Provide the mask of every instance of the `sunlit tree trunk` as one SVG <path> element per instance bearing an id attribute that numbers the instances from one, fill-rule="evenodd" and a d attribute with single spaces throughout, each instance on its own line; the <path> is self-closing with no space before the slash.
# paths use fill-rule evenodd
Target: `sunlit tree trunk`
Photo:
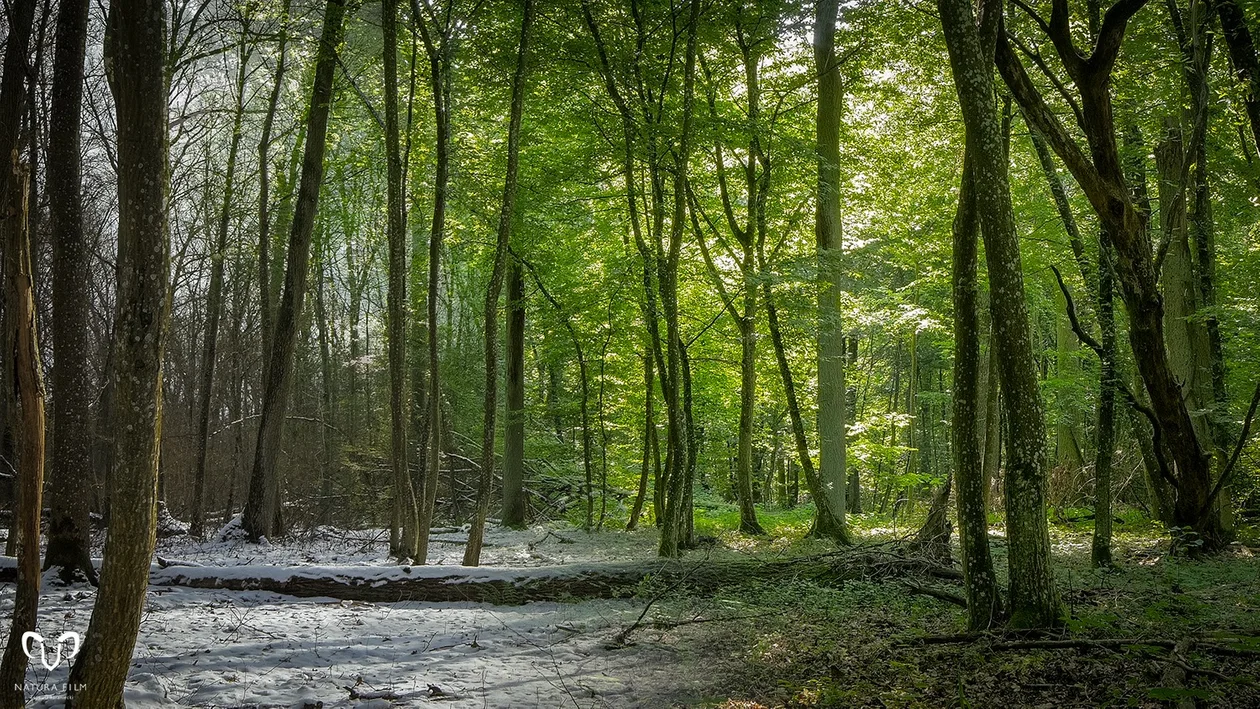
<path id="1" fill-rule="evenodd" d="M 516 198 L 521 126 L 524 104 L 529 38 L 534 16 L 533 0 L 524 0 L 520 39 L 516 67 L 512 82 L 512 93 L 507 144 L 507 165 L 498 228 L 494 263 L 485 301 L 484 317 L 485 357 L 485 382 L 481 468 L 478 482 L 476 514 L 470 530 L 463 561 L 466 566 L 478 566 L 492 489 L 495 455 L 498 372 L 498 308 L 510 247 Z M 588 501 L 590 479 L 588 466 Z M 588 509 L 588 529 L 590 524 Z"/>
<path id="2" fill-rule="evenodd" d="M 817 5 L 814 33 L 814 56 L 818 77 L 818 99 L 816 119 L 818 175 L 815 235 L 819 271 L 818 298 L 818 383 L 819 485 L 823 498 L 815 501 L 816 505 L 827 505 L 829 514 L 818 516 L 813 532 L 846 543 L 850 540 L 845 525 L 846 464 L 845 357 L 841 320 L 842 304 L 841 268 L 842 240 L 840 202 L 839 134 L 843 100 L 843 85 L 834 46 L 835 28 L 839 7 L 839 0 L 820 0 Z"/>

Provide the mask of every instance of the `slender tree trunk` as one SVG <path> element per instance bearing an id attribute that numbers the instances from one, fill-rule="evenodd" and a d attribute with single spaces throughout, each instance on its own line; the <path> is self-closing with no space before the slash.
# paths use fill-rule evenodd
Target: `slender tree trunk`
<path id="1" fill-rule="evenodd" d="M 50 520 L 45 569 L 59 568 L 62 580 L 68 582 L 80 573 L 95 584 L 96 573 L 90 559 L 89 491 L 92 486 L 92 437 L 91 414 L 94 395 L 90 364 L 91 332 L 89 325 L 92 280 L 89 249 L 82 225 L 81 178 L 81 108 L 89 5 L 87 0 L 67 0 L 58 11 L 47 165 L 47 186 L 51 216 L 53 255 L 53 342 L 55 350 L 52 383 L 58 401 L 53 413 L 53 450 L 49 489 Z"/>
<path id="2" fill-rule="evenodd" d="M 991 302 L 1004 404 L 1010 420 L 1010 454 L 1005 489 L 1009 550 L 1011 624 L 1016 627 L 1054 626 L 1060 623 L 1060 605 L 1051 569 L 1049 536 L 1045 507 L 1046 485 L 1046 441 L 1045 422 L 1031 340 L 1029 311 L 1024 291 L 1021 259 L 1010 194 L 1006 150 L 992 90 L 993 63 L 983 45 L 971 3 L 966 0 L 937 0 L 969 142 L 976 147 L 974 155 L 977 204 L 986 250 L 986 260 L 992 291 Z M 987 0 L 985 11 L 991 17 L 1002 10 Z"/>
<path id="3" fill-rule="evenodd" d="M 470 530 L 463 561 L 466 566 L 478 566 L 482 544 L 485 522 L 489 511 L 494 471 L 498 375 L 497 349 L 499 301 L 509 254 L 517 186 L 521 124 L 524 104 L 529 39 L 534 16 L 533 0 L 524 0 L 517 64 L 513 77 L 507 146 L 507 163 L 494 263 L 485 301 L 485 383 L 481 469 L 479 479 L 476 515 Z"/>
<path id="4" fill-rule="evenodd" d="M 401 561 L 410 561 L 415 554 L 419 534 L 417 502 L 408 467 L 408 437 L 406 363 L 406 281 L 407 275 L 406 252 L 406 211 L 403 203 L 404 179 L 399 133 L 397 69 L 397 0 L 382 0 L 382 13 L 385 122 L 385 144 L 387 159 L 387 235 L 389 251 L 388 267 L 387 330 L 390 385 L 391 459 L 394 500 L 394 514 L 400 534 L 399 545 L 395 552 Z"/>
<path id="5" fill-rule="evenodd" d="M 67 706 L 108 707 L 120 705 L 144 606 L 155 533 L 163 393 L 162 366 L 168 308 L 170 250 L 167 232 L 168 177 L 167 96 L 165 71 L 165 3 L 157 0 L 112 3 L 107 22 L 106 50 L 118 126 L 118 307 L 114 338 L 114 407 L 110 421 L 115 436 L 109 523 L 99 590 L 81 651 L 68 679 L 74 691 Z"/>
<path id="6" fill-rule="evenodd" d="M 321 524 L 329 524 L 332 507 L 332 478 L 336 463 L 336 448 L 333 436 L 333 372 L 325 292 L 325 283 L 327 279 L 328 255 L 326 231 L 321 230 L 316 277 L 315 319 L 317 324 L 320 355 L 320 402 L 321 440 L 323 451 L 320 475 L 320 501 L 317 520 Z"/>
<path id="7" fill-rule="evenodd" d="M 675 161 L 673 176 L 674 203 L 668 247 L 659 279 L 662 309 L 666 322 L 667 357 L 663 379 L 669 383 L 666 393 L 666 406 L 669 423 L 668 446 L 667 494 L 658 552 L 660 556 L 670 558 L 679 556 L 686 534 L 682 521 L 687 481 L 687 460 L 689 447 L 681 382 L 682 344 L 679 321 L 678 290 L 678 267 L 687 213 L 687 176 L 692 122 L 700 7 L 700 0 L 691 0 L 686 31 L 686 46 L 683 73 L 684 96 L 678 146 L 672 151 Z"/>
<path id="8" fill-rule="evenodd" d="M 526 522 L 526 509 L 524 457 L 525 451 L 525 374 L 524 351 L 525 327 L 525 304 L 524 281 L 521 264 L 514 258 L 510 258 L 508 266 L 508 314 L 505 375 L 506 381 L 504 462 L 503 482 L 504 494 L 502 520 L 504 527 L 523 528 Z"/>
<path id="9" fill-rule="evenodd" d="M 317 54 L 301 180 L 290 233 L 284 291 L 276 314 L 274 339 L 268 364 L 259 427 L 258 443 L 249 485 L 249 496 L 243 519 L 243 527 L 251 540 L 280 534 L 282 530 L 279 517 L 280 481 L 277 466 L 288 404 L 290 383 L 299 322 L 307 284 L 308 266 L 315 218 L 324 169 L 323 163 L 336 58 L 335 51 L 342 37 L 345 8 L 343 0 L 328 0 Z"/>
<path id="10" fill-rule="evenodd" d="M 645 503 L 647 489 L 652 467 L 652 440 L 655 427 L 654 404 L 654 376 L 653 359 L 650 352 L 645 351 L 642 357 L 644 369 L 644 393 L 645 393 L 643 434 L 642 463 L 637 492 L 626 529 L 631 532 L 636 528 Z"/>
<path id="11" fill-rule="evenodd" d="M 980 405 L 980 334 L 977 279 L 979 222 L 976 193 L 974 143 L 966 152 L 958 205 L 953 227 L 953 253 L 954 351 L 952 434 L 953 466 L 958 483 L 957 500 L 960 544 L 965 588 L 968 604 L 968 628 L 982 631 L 1000 622 L 1002 618 L 1001 600 L 988 543 L 988 482 L 979 427 Z M 992 427 L 991 413 L 985 426 Z M 996 390 L 996 378 L 988 386 Z"/>
<path id="12" fill-rule="evenodd" d="M 198 427 L 193 500 L 190 515 L 190 534 L 198 538 L 202 537 L 205 517 L 204 500 L 207 469 L 214 378 L 218 356 L 218 334 L 222 309 L 225 264 L 228 234 L 233 206 L 237 156 L 241 140 L 245 101 L 247 70 L 250 53 L 247 43 L 249 19 L 244 17 L 239 47 L 235 113 L 227 160 L 224 170 L 223 206 L 219 215 L 213 251 L 210 255 L 211 267 L 209 290 L 207 296 L 207 323 L 204 335 L 200 373 Z"/>
<path id="13" fill-rule="evenodd" d="M 827 502 L 826 493 L 813 465 L 798 397 L 790 367 L 772 288 L 768 281 L 764 281 L 763 286 L 768 325 L 774 351 L 784 388 L 798 461 L 806 481 L 806 485 L 815 504 L 816 510 L 813 533 L 820 536 L 827 536 L 826 530 L 842 529 L 839 521 L 834 518 L 832 508 Z"/>
<path id="14" fill-rule="evenodd" d="M 425 475 L 420 509 L 416 559 L 422 563 L 427 562 L 429 533 L 434 517 L 441 462 L 442 428 L 440 370 L 439 366 L 438 317 L 441 254 L 444 235 L 449 182 L 451 126 L 450 121 L 450 93 L 452 37 L 442 34 L 440 48 L 433 34 L 438 28 L 430 28 L 418 0 L 412 0 L 413 19 L 419 27 L 430 63 L 430 81 L 433 95 L 436 137 L 436 169 L 434 193 L 434 206 L 429 240 L 427 309 L 428 329 L 428 396 L 426 456 Z"/>
<path id="15" fill-rule="evenodd" d="M 1098 269 L 1098 288 L 1097 308 L 1101 337 L 1099 396 L 1097 415 L 1097 447 L 1095 461 L 1095 515 L 1091 554 L 1093 566 L 1109 566 L 1112 562 L 1111 548 L 1112 524 L 1112 473 L 1115 444 L 1115 399 L 1117 387 L 1116 372 L 1116 332 L 1113 301 L 1114 279 L 1112 272 L 1110 240 L 1105 233 L 1100 235 L 1100 253 Z"/>
<path id="16" fill-rule="evenodd" d="M 283 8 L 279 19 L 280 29 L 275 73 L 267 110 L 264 117 L 258 148 L 259 174 L 258 217 L 258 263 L 260 338 L 262 343 L 262 363 L 270 362 L 271 346 L 274 335 L 274 305 L 270 258 L 271 254 L 270 169 L 270 150 L 275 117 L 285 83 L 289 15 L 292 0 L 284 0 Z M 262 366 L 263 388 L 265 388 L 268 366 Z"/>
<path id="17" fill-rule="evenodd" d="M 818 394 L 819 470 L 821 499 L 816 500 L 816 505 L 827 504 L 830 514 L 819 516 L 815 523 L 816 533 L 848 544 L 849 538 L 845 525 L 846 466 L 845 357 L 841 319 L 842 305 L 841 268 L 842 240 L 840 199 L 839 132 L 843 101 L 842 79 L 834 46 L 835 28 L 839 7 L 838 0 L 820 0 L 817 5 L 814 33 L 814 57 L 818 75 L 818 99 L 816 125 L 818 176 L 815 236 L 819 270 L 818 315 Z M 833 528 L 823 527 L 824 522 L 835 523 Z"/>

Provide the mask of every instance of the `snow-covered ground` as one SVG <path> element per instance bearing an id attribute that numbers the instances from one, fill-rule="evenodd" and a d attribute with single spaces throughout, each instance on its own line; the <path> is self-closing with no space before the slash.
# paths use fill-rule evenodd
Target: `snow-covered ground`
<path id="1" fill-rule="evenodd" d="M 630 647 L 610 649 L 610 638 L 641 615 L 643 600 L 527 604 L 513 607 L 463 603 L 367 603 L 295 598 L 269 593 L 153 587 L 150 592 L 127 686 L 128 707 L 186 706 L 205 707 L 375 707 L 408 706 L 491 707 L 661 707 L 696 699 L 719 681 L 687 647 L 646 634 Z M 183 537 L 158 543 L 161 559 L 217 566 L 241 565 L 388 566 L 388 531 L 322 529 L 284 544 L 251 545 L 235 538 L 198 543 Z M 483 564 L 514 567 L 650 557 L 655 548 L 655 532 L 588 534 L 567 527 L 542 526 L 520 531 L 488 529 Z M 45 584 L 38 629 L 46 637 L 86 630 L 94 597 L 91 587 L 61 587 Z M 39 665 L 38 656 L 27 676 L 29 698 L 38 707 L 59 707 L 68 671 L 66 663 L 51 672 Z M 430 564 L 457 564 L 462 556 L 463 529 L 434 533 Z M 0 588 L 0 617 L 11 615 L 14 590 L 7 584 Z"/>

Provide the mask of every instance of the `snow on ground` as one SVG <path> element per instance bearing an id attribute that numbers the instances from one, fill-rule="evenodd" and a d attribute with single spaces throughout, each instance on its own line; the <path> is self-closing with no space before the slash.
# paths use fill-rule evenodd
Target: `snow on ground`
<path id="1" fill-rule="evenodd" d="M 629 647 L 609 650 L 610 637 L 640 616 L 644 601 L 588 601 L 574 604 L 538 603 L 510 607 L 463 603 L 367 603 L 295 598 L 269 593 L 151 587 L 126 691 L 128 707 L 383 707 L 400 706 L 489 707 L 660 707 L 700 698 L 718 680 L 710 673 L 686 670 L 699 662 L 687 648 L 645 639 Z M 209 565 L 303 565 L 380 566 L 389 564 L 387 530 L 350 531 L 324 529 L 284 544 L 251 545 L 235 539 L 202 543 L 183 539 L 160 541 L 157 556 Z M 651 557 L 655 545 L 655 532 L 587 534 L 571 528 L 548 526 L 519 531 L 487 529 L 486 564 L 515 567 Z M 86 630 L 95 593 L 92 588 L 46 586 L 37 629 L 46 637 Z M 68 665 L 49 671 L 39 665 L 38 654 L 28 675 L 28 696 L 36 707 L 60 707 Z M 459 563 L 462 544 L 434 543 L 431 563 Z M 12 613 L 13 587 L 0 587 L 0 617 Z M 463 541 L 463 529 L 434 535 L 434 540 Z"/>

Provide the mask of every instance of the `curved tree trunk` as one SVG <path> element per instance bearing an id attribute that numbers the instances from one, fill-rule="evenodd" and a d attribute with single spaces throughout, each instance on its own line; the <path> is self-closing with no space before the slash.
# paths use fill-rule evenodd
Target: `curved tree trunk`
<path id="1" fill-rule="evenodd" d="M 1025 296 L 1020 252 L 1009 188 L 1007 157 L 992 88 L 993 65 L 969 0 L 937 0 L 969 143 L 974 145 L 976 202 L 986 250 L 986 261 L 991 287 L 991 300 L 1003 400 L 1009 419 L 1010 440 L 1005 492 L 1008 531 L 1011 622 L 1016 627 L 1056 626 L 1060 621 L 1060 605 L 1050 566 L 1050 543 L 1045 508 L 1046 484 L 1046 431 L 1036 366 L 1033 356 L 1028 305 Z M 983 10 L 991 23 L 1001 8 L 987 0 Z"/>
<path id="2" fill-rule="evenodd" d="M 275 334 L 268 361 L 257 445 L 249 486 L 249 496 L 243 517 L 243 527 L 251 540 L 282 533 L 279 515 L 280 483 L 278 465 L 299 323 L 308 282 L 308 268 L 314 223 L 324 171 L 324 156 L 336 58 L 335 51 L 342 37 L 345 8 L 343 0 L 328 0 L 317 55 L 300 184 L 290 232 L 284 289 L 276 315 Z"/>

